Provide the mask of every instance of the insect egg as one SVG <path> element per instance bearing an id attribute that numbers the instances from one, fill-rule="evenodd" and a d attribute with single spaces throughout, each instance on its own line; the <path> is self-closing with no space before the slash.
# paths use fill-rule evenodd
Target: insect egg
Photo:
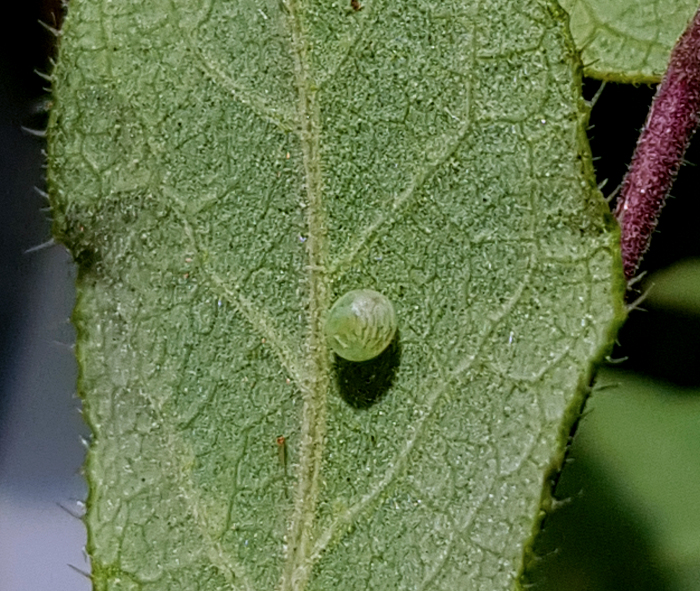
<path id="1" fill-rule="evenodd" d="M 357 362 L 369 360 L 381 354 L 389 345 L 393 339 L 397 329 L 397 319 L 392 303 L 387 297 L 373 290 L 363 289 L 348 291 L 337 300 L 330 310 L 325 327 L 325 333 L 329 347 L 339 356 L 347 360 Z"/>

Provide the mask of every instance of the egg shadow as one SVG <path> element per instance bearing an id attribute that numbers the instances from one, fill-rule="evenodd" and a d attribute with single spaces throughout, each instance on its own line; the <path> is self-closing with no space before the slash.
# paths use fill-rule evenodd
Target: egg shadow
<path id="1" fill-rule="evenodd" d="M 401 360 L 401 347 L 398 329 L 393 340 L 385 351 L 375 358 L 364 362 L 357 362 L 349 361 L 335 355 L 334 370 L 341 397 L 351 406 L 358 409 L 368 409 L 384 397 L 393 384 Z"/>

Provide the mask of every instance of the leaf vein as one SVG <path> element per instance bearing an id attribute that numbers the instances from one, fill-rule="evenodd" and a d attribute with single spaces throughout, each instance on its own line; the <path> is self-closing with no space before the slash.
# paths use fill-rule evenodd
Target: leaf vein
<path id="1" fill-rule="evenodd" d="M 330 383 L 330 357 L 323 332 L 322 319 L 328 306 L 326 222 L 322 199 L 322 185 L 320 135 L 320 112 L 317 100 L 318 89 L 312 78 L 310 64 L 310 51 L 301 18 L 300 2 L 296 0 L 281 0 L 286 11 L 291 35 L 290 43 L 294 61 L 294 72 L 297 97 L 297 115 L 305 176 L 306 203 L 305 212 L 308 231 L 306 246 L 308 261 L 306 268 L 309 296 L 307 309 L 308 327 L 306 346 L 309 379 L 302 389 L 303 401 L 297 484 L 294 492 L 293 509 L 287 533 L 286 554 L 279 587 L 282 591 L 300 591 L 305 588 L 310 575 L 309 553 L 312 547 L 314 522 L 320 489 L 321 471 L 326 431 L 326 401 Z"/>
<path id="2" fill-rule="evenodd" d="M 471 122 L 467 121 L 461 127 L 458 133 L 437 158 L 423 167 L 414 175 L 406 189 L 396 196 L 389 209 L 378 214 L 374 221 L 361 232 L 359 238 L 352 244 L 332 263 L 329 269 L 329 273 L 340 278 L 349 270 L 356 261 L 361 252 L 374 240 L 383 233 L 388 232 L 393 225 L 398 222 L 404 214 L 407 207 L 418 192 L 431 177 L 461 145 L 471 127 Z"/>
<path id="3" fill-rule="evenodd" d="M 260 118 L 273 124 L 285 132 L 297 132 L 299 127 L 296 117 L 291 111 L 281 106 L 274 106 L 266 100 L 240 85 L 230 77 L 224 73 L 223 69 L 216 63 L 214 59 L 208 56 L 198 47 L 193 38 L 188 45 L 198 58 L 197 62 L 200 69 L 208 78 L 222 87 L 239 103 L 249 108 Z"/>
<path id="4" fill-rule="evenodd" d="M 260 306 L 256 305 L 245 296 L 237 286 L 232 287 L 211 270 L 207 269 L 204 257 L 196 239 L 195 232 L 190 223 L 182 212 L 175 208 L 194 250 L 200 254 L 201 268 L 206 279 L 219 290 L 244 318 L 252 328 L 265 337 L 266 341 L 275 353 L 283 366 L 299 388 L 303 389 L 308 380 L 305 371 L 298 361 L 300 354 L 291 344 L 292 339 L 276 326 L 269 313 L 265 312 Z"/>
<path id="5" fill-rule="evenodd" d="M 203 540 L 206 544 L 207 555 L 214 566 L 222 572 L 231 586 L 235 578 L 241 584 L 246 591 L 255 591 L 249 579 L 243 565 L 231 559 L 230 553 L 225 551 L 220 542 L 212 537 L 212 529 L 207 522 L 205 509 L 191 477 L 192 469 L 190 459 L 192 455 L 190 449 L 170 426 L 176 423 L 174 418 L 165 417 L 159 405 L 154 401 L 150 395 L 139 388 L 138 393 L 148 404 L 159 419 L 159 424 L 163 430 L 165 442 L 164 448 L 170 452 L 172 464 L 177 465 L 178 469 L 170 471 L 177 483 L 180 492 L 184 497 Z"/>

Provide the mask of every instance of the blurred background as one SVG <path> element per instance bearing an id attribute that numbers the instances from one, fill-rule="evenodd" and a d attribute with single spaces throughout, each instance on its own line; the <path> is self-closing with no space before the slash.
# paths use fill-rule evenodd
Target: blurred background
<path id="1" fill-rule="evenodd" d="M 543 591 L 700 590 L 700 300 L 700 245 L 697 209 L 700 185 L 700 140 L 692 146 L 645 263 L 646 276 L 641 288 L 649 295 L 622 330 L 612 364 L 602 370 L 556 487 L 559 508 L 547 517 L 536 547 L 540 559 L 530 578 L 534 588 Z M 4 279 L 0 284 L 0 591 L 87 591 L 91 584 L 76 570 L 90 570 L 83 552 L 86 534 L 79 518 L 86 489 L 80 470 L 85 451 L 80 439 L 88 437 L 75 395 L 76 368 L 72 348 L 74 334 L 69 320 L 73 302 L 74 269 L 64 248 L 50 244 L 50 217 L 40 191 L 44 190 L 44 140 L 21 128 L 44 130 L 46 123 L 47 83 L 33 71 L 49 72 L 54 39 L 38 20 L 57 28 L 61 13 L 60 0 L 26 0 L 5 6 L 8 35 L 0 36 L 0 196 L 5 222 L 0 238 L 0 262 Z M 653 94 L 653 88 L 607 84 L 593 110 L 589 135 L 600 181 L 607 179 L 603 192 L 609 196 L 622 179 Z M 588 79 L 583 90 L 590 100 L 601 84 Z"/>

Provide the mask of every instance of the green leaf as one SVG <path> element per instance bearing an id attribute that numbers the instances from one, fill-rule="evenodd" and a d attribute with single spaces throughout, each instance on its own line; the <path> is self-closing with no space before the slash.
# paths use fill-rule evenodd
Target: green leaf
<path id="1" fill-rule="evenodd" d="M 690 315 L 700 315 L 700 259 L 687 259 L 676 263 L 670 267 L 654 273 L 645 283 L 648 304 L 658 308 L 666 308 L 672 311 Z"/>
<path id="2" fill-rule="evenodd" d="M 700 438 L 700 391 L 680 388 L 624 372 L 607 370 L 600 375 L 599 385 L 616 385 L 591 397 L 583 427 L 580 432 L 582 446 L 588 456 L 594 458 L 613 490 L 637 509 L 637 515 L 653 536 L 657 565 L 675 572 L 680 589 L 696 590 L 700 573 L 700 513 L 694 509 L 700 505 Z"/>
<path id="3" fill-rule="evenodd" d="M 570 426 L 578 414 L 595 361 L 605 352 L 624 313 L 617 229 L 594 183 L 587 142 L 577 58 L 560 8 L 543 1 L 395 3 L 366 0 L 358 11 L 349 3 L 285 1 L 102 3 L 74 0 L 63 31 L 50 130 L 49 176 L 57 234 L 80 263 L 76 311 L 81 395 L 93 438 L 87 458 L 89 547 L 96 589 L 281 589 L 511 589 L 539 506 L 543 476 L 560 462 Z M 334 300 L 353 288 L 376 289 L 394 301 L 400 338 L 376 361 L 360 365 L 333 360 L 323 336 L 323 319 Z"/>
<path id="4" fill-rule="evenodd" d="M 560 4 L 570 15 L 570 26 L 577 47 L 581 49 L 585 75 L 599 79 L 623 82 L 644 83 L 658 82 L 665 71 L 671 50 L 698 8 L 697 0 L 561 0 Z"/>

